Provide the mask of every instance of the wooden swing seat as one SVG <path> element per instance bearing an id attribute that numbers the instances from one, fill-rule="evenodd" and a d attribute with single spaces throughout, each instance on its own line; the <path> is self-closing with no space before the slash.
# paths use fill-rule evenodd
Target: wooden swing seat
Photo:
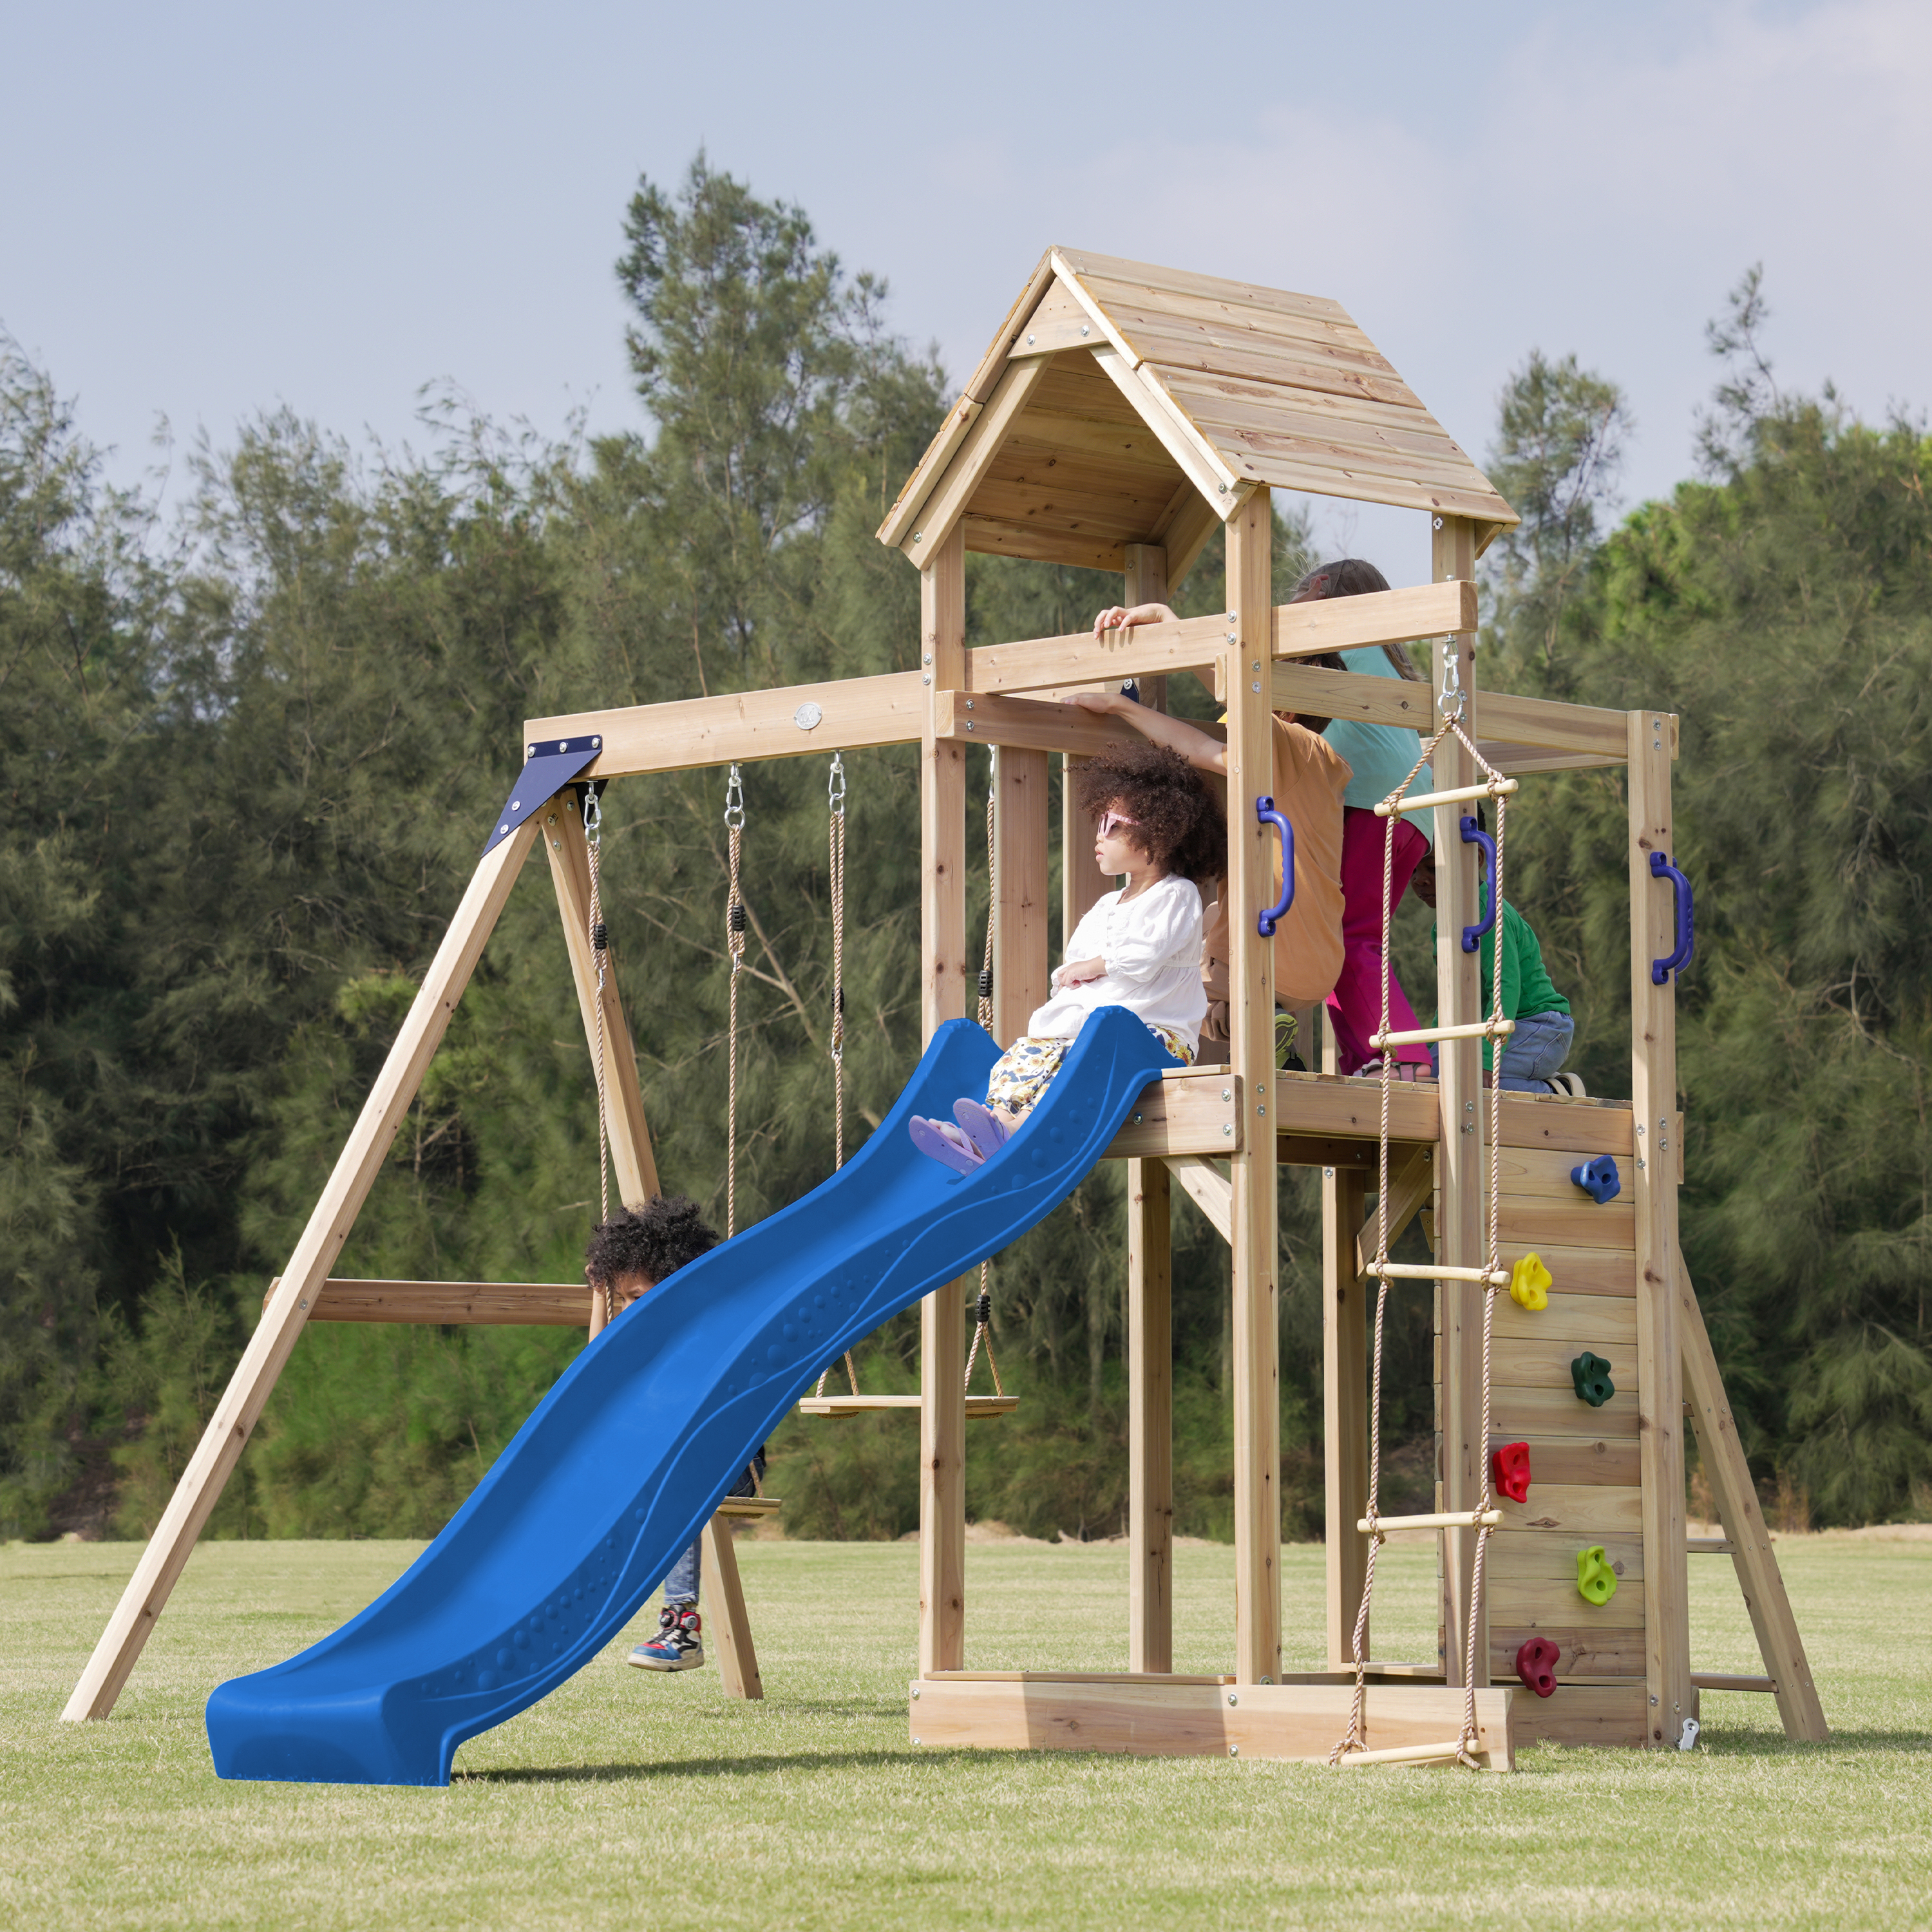
<path id="1" fill-rule="evenodd" d="M 870 1412 L 920 1409 L 921 1397 L 916 1395 L 847 1395 L 802 1398 L 798 1406 L 802 1413 L 822 1417 L 844 1418 Z M 967 1420 L 996 1418 L 1012 1413 L 1018 1406 L 1018 1398 L 1001 1396 L 968 1396 L 964 1400 Z"/>

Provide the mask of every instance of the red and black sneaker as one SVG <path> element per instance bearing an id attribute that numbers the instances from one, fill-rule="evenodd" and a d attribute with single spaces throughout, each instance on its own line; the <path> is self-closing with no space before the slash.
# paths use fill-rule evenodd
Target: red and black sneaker
<path id="1" fill-rule="evenodd" d="M 704 1660 L 701 1637 L 701 1618 L 694 1605 L 666 1606 L 661 1610 L 658 1634 L 652 1641 L 634 1647 L 626 1660 L 634 1666 L 661 1671 L 680 1671 L 701 1666 Z"/>

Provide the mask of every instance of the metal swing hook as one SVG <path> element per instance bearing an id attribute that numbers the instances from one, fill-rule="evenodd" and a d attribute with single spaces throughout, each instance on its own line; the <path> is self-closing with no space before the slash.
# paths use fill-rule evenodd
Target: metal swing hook
<path id="1" fill-rule="evenodd" d="M 582 788 L 582 817 L 584 831 L 587 842 L 594 846 L 601 841 L 602 812 L 598 785 L 587 783 Z"/>
<path id="2" fill-rule="evenodd" d="M 1446 662 L 1443 687 L 1438 699 L 1438 706 L 1444 722 L 1460 722 L 1465 711 L 1465 694 L 1460 677 L 1460 652 L 1452 650 Z"/>
<path id="3" fill-rule="evenodd" d="M 740 768 L 735 762 L 730 767 L 728 783 L 727 800 L 724 814 L 724 822 L 728 830 L 741 830 L 745 822 L 745 811 Z"/>
<path id="4" fill-rule="evenodd" d="M 831 764 L 828 782 L 828 796 L 832 816 L 842 818 L 844 815 L 844 802 L 846 796 L 846 776 L 842 761 L 842 753 L 835 752 Z M 740 806 L 740 823 L 742 823 L 742 800 Z"/>

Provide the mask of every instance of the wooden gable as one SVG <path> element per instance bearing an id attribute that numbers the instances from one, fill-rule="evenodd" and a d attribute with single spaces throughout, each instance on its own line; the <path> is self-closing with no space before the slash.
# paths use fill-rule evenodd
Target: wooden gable
<path id="1" fill-rule="evenodd" d="M 1517 517 L 1340 304 L 1334 302 L 1068 249 L 1051 249 L 1037 268 L 878 534 L 918 562 L 962 521 L 967 549 L 1119 570 L 1132 544 L 1162 544 L 1177 583 L 1214 530 L 1258 484 L 1468 518 L 1478 523 L 1479 548 Z"/>

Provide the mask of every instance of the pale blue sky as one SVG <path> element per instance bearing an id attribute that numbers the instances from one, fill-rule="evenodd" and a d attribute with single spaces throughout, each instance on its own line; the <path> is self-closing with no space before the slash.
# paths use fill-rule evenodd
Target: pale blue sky
<path id="1" fill-rule="evenodd" d="M 1413 4 L 1187 9 L 1146 4 L 784 8 L 340 1 L 327 10 L 196 1 L 29 6 L 8 0 L 0 150 L 0 322 L 51 372 L 125 478 L 147 466 L 155 418 L 223 443 L 247 415 L 280 401 L 344 434 L 410 437 L 418 386 L 449 378 L 490 413 L 555 430 L 579 404 L 600 428 L 634 422 L 613 274 L 622 209 L 640 172 L 674 183 L 699 147 L 764 194 L 798 200 L 848 264 L 888 276 L 896 328 L 938 345 L 956 376 L 977 355 L 1040 249 L 1054 240 L 1334 296 L 1345 303 L 1450 429 L 1480 454 L 1502 380 L 1532 346 L 1570 351 L 1626 386 L 1639 419 L 1626 494 L 1662 490 L 1690 469 L 1690 412 L 1712 380 L 1701 330 L 1746 264 L 1765 261 L 1779 377 L 1804 387 L 1831 376 L 1862 411 L 1932 401 L 1923 320 L 1932 277 L 1925 202 L 1932 10 L 1916 0 L 1833 0 L 1833 4 Z M 1329 524 L 1406 579 L 1426 568 L 1418 519 L 1347 520 Z"/>

